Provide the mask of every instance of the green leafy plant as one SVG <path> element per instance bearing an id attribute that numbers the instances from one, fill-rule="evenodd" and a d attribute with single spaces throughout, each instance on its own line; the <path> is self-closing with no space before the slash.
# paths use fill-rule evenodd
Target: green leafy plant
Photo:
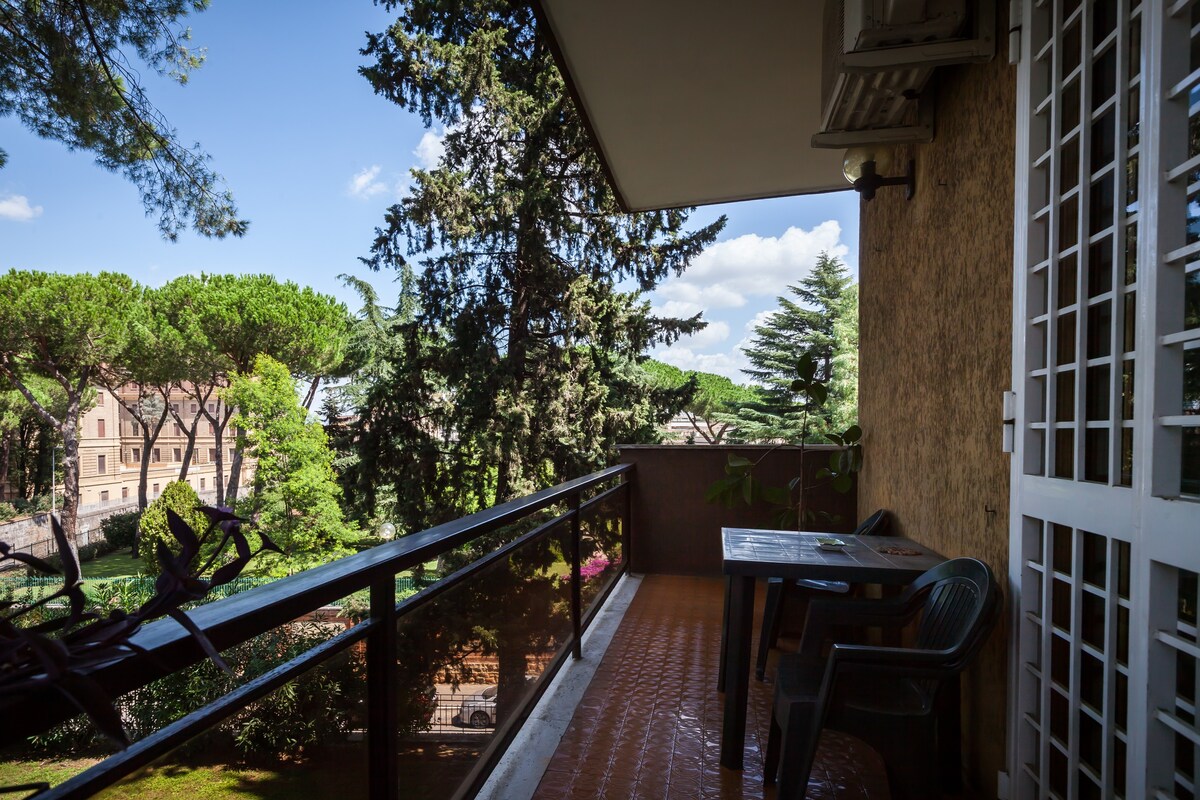
<path id="1" fill-rule="evenodd" d="M 277 548 L 263 535 L 260 551 L 253 551 L 241 528 L 242 521 L 225 508 L 204 507 L 198 510 L 209 525 L 200 536 L 174 511 L 166 508 L 167 528 L 180 547 L 177 553 L 162 539 L 154 546 L 161 571 L 152 596 L 130 613 L 118 608 L 104 615 L 88 609 L 78 558 L 57 518 L 51 517 L 52 531 L 58 548 L 61 570 L 45 560 L 13 550 L 8 544 L 0 541 L 0 560 L 15 560 L 41 573 L 62 575 L 62 587 L 24 603 L 11 598 L 0 600 L 0 717 L 5 713 L 5 700 L 48 688 L 59 691 L 78 707 L 106 737 L 124 747 L 129 742 L 119 712 L 105 690 L 87 674 L 92 667 L 137 653 L 129 639 L 144 622 L 167 615 L 178 622 L 194 638 L 215 665 L 228 670 L 212 643 L 181 609 L 183 604 L 201 599 L 212 589 L 234 580 L 258 552 Z M 0 730 L 0 748 L 15 741 L 8 727 Z M 223 553 L 232 546 L 234 558 L 218 565 Z M 215 541 L 210 558 L 199 559 L 201 552 Z"/>
<path id="2" fill-rule="evenodd" d="M 187 481 L 173 481 L 165 486 L 163 492 L 143 512 L 138 523 L 139 554 L 149 574 L 155 574 L 160 567 L 157 551 L 158 542 L 170 542 L 173 537 L 168 520 L 168 513 L 174 513 L 193 529 L 203 527 L 204 517 L 198 509 L 200 505 L 198 494 Z M 195 557 L 208 556 L 212 553 L 198 553 Z M 210 541 L 209 546 L 215 546 L 218 542 Z"/>
<path id="3" fill-rule="evenodd" d="M 732 507 L 739 501 L 749 505 L 762 501 L 777 507 L 775 522 L 782 527 L 794 525 L 799 529 L 823 521 L 835 521 L 827 513 L 809 508 L 806 504 L 807 493 L 821 484 L 806 485 L 803 466 L 810 419 L 825 403 L 828 396 L 827 380 L 820 375 L 817 361 L 811 353 L 805 353 L 796 363 L 795 376 L 789 387 L 793 402 L 789 410 L 798 413 L 800 421 L 800 434 L 796 443 L 800 450 L 801 472 L 784 487 L 766 485 L 754 475 L 755 468 L 775 447 L 753 460 L 732 453 L 728 455 L 724 477 L 709 486 L 705 494 L 706 501 Z M 853 488 L 853 475 L 861 470 L 863 460 L 861 444 L 862 430 L 857 424 L 840 433 L 826 433 L 825 437 L 842 448 L 830 454 L 829 464 L 816 472 L 815 479 L 829 484 L 833 490 L 843 494 Z"/>
<path id="4" fill-rule="evenodd" d="M 141 514 L 137 511 L 110 515 L 100 522 L 101 531 L 105 540 L 111 547 L 113 551 L 132 548 L 137 535 Z"/>

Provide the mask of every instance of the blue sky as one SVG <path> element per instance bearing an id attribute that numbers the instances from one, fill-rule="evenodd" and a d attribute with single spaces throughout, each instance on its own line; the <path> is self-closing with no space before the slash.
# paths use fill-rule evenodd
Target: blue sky
<path id="1" fill-rule="evenodd" d="M 145 72 L 150 95 L 186 142 L 199 141 L 235 193 L 241 215 L 252 222 L 243 239 L 208 240 L 186 231 L 175 244 L 161 240 L 154 219 L 144 216 L 135 186 L 95 165 L 91 156 L 33 136 L 11 118 L 0 118 L 0 144 L 9 154 L 9 165 L 0 171 L 0 269 L 20 268 L 67 272 L 120 271 L 153 286 L 182 274 L 204 272 L 267 272 L 334 295 L 356 310 L 358 299 L 336 276 L 346 272 L 372 281 L 386 303 L 395 295 L 390 274 L 372 274 L 356 260 L 365 254 L 385 209 L 407 189 L 409 170 L 437 157 L 440 131 L 427 131 L 417 117 L 374 95 L 358 71 L 365 31 L 382 31 L 393 17 L 365 0 L 337 3 L 215 0 L 209 10 L 192 18 L 193 44 L 207 48 L 208 59 L 184 88 Z M 666 281 L 650 299 L 657 310 L 681 313 L 704 312 L 710 328 L 655 355 L 670 363 L 736 376 L 747 328 L 775 307 L 775 297 L 803 276 L 821 249 L 831 250 L 857 272 L 858 198 L 851 192 L 751 202 L 697 209 L 692 219 L 702 225 L 724 212 L 730 220 L 718 244 L 705 253 L 682 278 Z"/>

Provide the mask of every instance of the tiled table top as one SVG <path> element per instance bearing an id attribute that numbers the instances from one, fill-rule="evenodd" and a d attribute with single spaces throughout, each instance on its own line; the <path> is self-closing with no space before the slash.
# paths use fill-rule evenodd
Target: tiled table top
<path id="1" fill-rule="evenodd" d="M 817 540 L 831 534 L 736 528 L 723 528 L 722 532 L 724 567 L 725 574 L 762 577 L 809 578 L 865 583 L 907 584 L 930 568 L 944 561 L 943 557 L 926 547 L 901 537 L 857 536 L 838 536 L 847 545 L 837 551 L 822 550 Z M 917 551 L 919 555 L 897 555 L 880 552 L 881 547 Z"/>

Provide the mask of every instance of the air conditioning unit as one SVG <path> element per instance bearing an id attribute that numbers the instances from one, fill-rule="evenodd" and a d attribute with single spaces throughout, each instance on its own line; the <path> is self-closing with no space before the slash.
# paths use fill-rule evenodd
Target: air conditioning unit
<path id="1" fill-rule="evenodd" d="M 933 134 L 933 102 L 923 95 L 936 66 L 991 60 L 995 51 L 995 0 L 826 0 L 824 19 L 824 53 L 822 83 L 822 124 L 812 139 L 813 147 L 844 148 L 867 144 L 891 144 L 931 141 Z"/>

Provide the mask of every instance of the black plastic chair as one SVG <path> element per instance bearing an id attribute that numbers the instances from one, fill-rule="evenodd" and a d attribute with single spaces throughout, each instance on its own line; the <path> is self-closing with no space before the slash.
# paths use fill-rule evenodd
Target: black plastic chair
<path id="1" fill-rule="evenodd" d="M 768 578 L 767 589 L 755 667 L 756 678 L 760 681 L 764 680 L 769 650 L 777 644 L 780 632 L 784 608 L 787 597 L 795 593 L 793 589 L 811 592 L 847 594 L 850 590 L 850 584 L 845 582 L 809 579 L 801 579 L 789 582 L 781 578 Z M 891 516 L 887 510 L 880 509 L 865 519 L 850 536 L 885 534 L 891 525 Z"/>
<path id="2" fill-rule="evenodd" d="M 953 729 L 958 714 L 957 697 L 950 697 L 949 688 L 957 688 L 957 677 L 976 655 L 998 618 L 1001 594 L 989 566 L 975 559 L 963 558 L 948 561 L 926 572 L 897 599 L 879 600 L 816 598 L 810 604 L 800 652 L 780 659 L 774 706 L 764 765 L 764 783 L 772 783 L 778 770 L 778 798 L 804 798 L 821 730 L 827 727 L 862 738 L 883 756 L 895 796 L 902 798 L 933 798 L 937 790 L 938 717 L 946 718 L 951 730 L 942 733 L 958 738 Z M 833 644 L 827 656 L 821 654 L 829 628 L 848 624 L 899 629 L 919 615 L 920 621 L 912 648 Z"/>

